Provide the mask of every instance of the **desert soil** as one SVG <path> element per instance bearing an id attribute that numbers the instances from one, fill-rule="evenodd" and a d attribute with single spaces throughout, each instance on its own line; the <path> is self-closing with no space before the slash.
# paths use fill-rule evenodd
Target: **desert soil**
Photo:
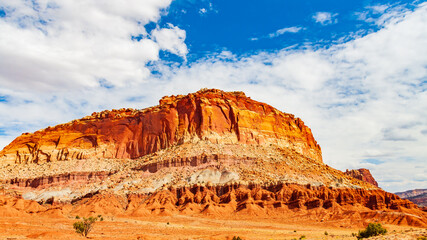
<path id="1" fill-rule="evenodd" d="M 89 239 L 224 239 L 231 239 L 235 236 L 245 239 L 298 239 L 304 235 L 307 239 L 357 239 L 351 235 L 361 229 L 346 225 L 342 225 L 338 222 L 305 222 L 289 219 L 276 219 L 255 217 L 238 219 L 222 219 L 203 216 L 192 216 L 176 215 L 174 216 L 154 216 L 139 218 L 115 217 L 104 217 L 103 222 L 96 222 L 92 231 L 89 235 Z M 30 216 L 25 218 L 19 217 L 0 217 L 0 239 L 86 239 L 75 233 L 72 226 L 77 220 L 73 217 L 66 218 L 62 217 L 56 218 L 49 216 Z M 389 225 L 385 225 L 389 232 L 387 235 L 374 239 L 416 239 L 421 236 L 427 236 L 427 229 Z"/>

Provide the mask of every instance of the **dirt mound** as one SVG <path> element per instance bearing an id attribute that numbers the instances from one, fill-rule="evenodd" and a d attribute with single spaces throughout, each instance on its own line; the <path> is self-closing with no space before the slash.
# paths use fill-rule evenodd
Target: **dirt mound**
<path id="1" fill-rule="evenodd" d="M 117 195 L 107 194 L 98 194 L 89 199 L 85 199 L 81 200 L 79 204 L 71 211 L 71 214 L 81 216 L 95 216 L 102 215 L 111 216 L 120 215 L 124 214 L 124 210 L 127 204 L 127 199 Z"/>
<path id="2" fill-rule="evenodd" d="M 40 213 L 46 211 L 47 209 L 48 208 L 42 206 L 36 202 L 35 201 L 27 200 L 10 196 L 0 195 L 0 216 L 7 217 L 14 217 L 18 216 L 23 217 L 28 216 L 28 214 Z"/>

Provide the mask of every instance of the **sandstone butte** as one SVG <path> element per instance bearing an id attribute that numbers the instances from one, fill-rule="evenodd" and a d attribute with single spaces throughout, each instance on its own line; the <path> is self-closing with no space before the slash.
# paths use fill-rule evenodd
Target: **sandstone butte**
<path id="1" fill-rule="evenodd" d="M 216 90 L 209 90 L 183 96 L 162 97 L 158 106 L 142 110 L 124 109 L 94 113 L 90 116 L 64 124 L 38 131 L 33 134 L 26 133 L 17 138 L 0 152 L 0 158 L 2 162 L 13 163 L 40 163 L 76 159 L 103 158 L 130 158 L 134 159 L 176 145 L 199 140 L 208 140 L 214 143 L 231 144 L 235 143 L 268 145 L 273 144 L 281 147 L 293 149 L 304 156 L 322 162 L 320 146 L 316 143 L 310 130 L 301 119 L 297 118 L 290 114 L 283 113 L 268 105 L 250 99 L 242 92 L 229 93 Z"/>
<path id="2" fill-rule="evenodd" d="M 163 97 L 157 106 L 140 110 L 124 109 L 99 112 L 78 120 L 19 136 L 0 152 L 0 179 L 3 195 L 0 200 L 0 216 L 33 215 L 63 217 L 98 215 L 111 216 L 188 215 L 215 216 L 221 218 L 240 218 L 257 216 L 265 218 L 290 218 L 307 219 L 314 222 L 330 221 L 340 225 L 361 226 L 369 222 L 378 221 L 383 223 L 427 227 L 427 215 L 413 203 L 380 189 L 369 171 L 365 169 L 345 173 L 323 164 L 321 150 L 310 129 L 301 119 L 249 98 L 242 92 L 226 92 L 214 89 L 204 89 L 187 95 Z"/>

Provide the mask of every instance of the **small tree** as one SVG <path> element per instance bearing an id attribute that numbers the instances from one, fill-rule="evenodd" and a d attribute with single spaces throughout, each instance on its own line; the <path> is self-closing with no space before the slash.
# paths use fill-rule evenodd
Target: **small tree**
<path id="1" fill-rule="evenodd" d="M 93 227 L 93 224 L 99 219 L 94 217 L 84 218 L 83 216 L 83 221 L 74 222 L 73 227 L 75 229 L 76 233 L 80 234 L 85 237 L 89 234 Z"/>
<path id="2" fill-rule="evenodd" d="M 368 237 L 374 236 L 383 235 L 388 232 L 387 231 L 385 228 L 384 229 L 380 223 L 369 223 L 366 229 L 358 232 L 357 239 L 370 238 Z"/>

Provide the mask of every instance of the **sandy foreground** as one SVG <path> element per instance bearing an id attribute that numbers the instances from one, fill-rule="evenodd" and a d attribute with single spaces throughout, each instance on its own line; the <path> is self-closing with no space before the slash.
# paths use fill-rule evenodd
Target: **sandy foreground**
<path id="1" fill-rule="evenodd" d="M 254 217 L 243 219 L 222 219 L 203 216 L 193 216 L 175 215 L 173 216 L 153 216 L 140 218 L 104 217 L 104 221 L 95 223 L 93 230 L 89 235 L 89 239 L 231 239 L 236 236 L 246 239 L 299 239 L 304 236 L 308 239 L 356 239 L 352 234 L 357 232 L 360 228 L 348 226 L 348 224 L 341 225 L 337 222 L 299 222 L 295 219 L 265 218 Z M 78 220 L 71 218 L 55 218 L 44 216 L 30 216 L 25 218 L 11 217 L 0 217 L 0 239 L 86 239 L 74 232 L 72 225 Z M 385 225 L 390 233 L 377 239 L 416 239 L 422 236 L 427 236 L 427 229 L 401 226 Z"/>

